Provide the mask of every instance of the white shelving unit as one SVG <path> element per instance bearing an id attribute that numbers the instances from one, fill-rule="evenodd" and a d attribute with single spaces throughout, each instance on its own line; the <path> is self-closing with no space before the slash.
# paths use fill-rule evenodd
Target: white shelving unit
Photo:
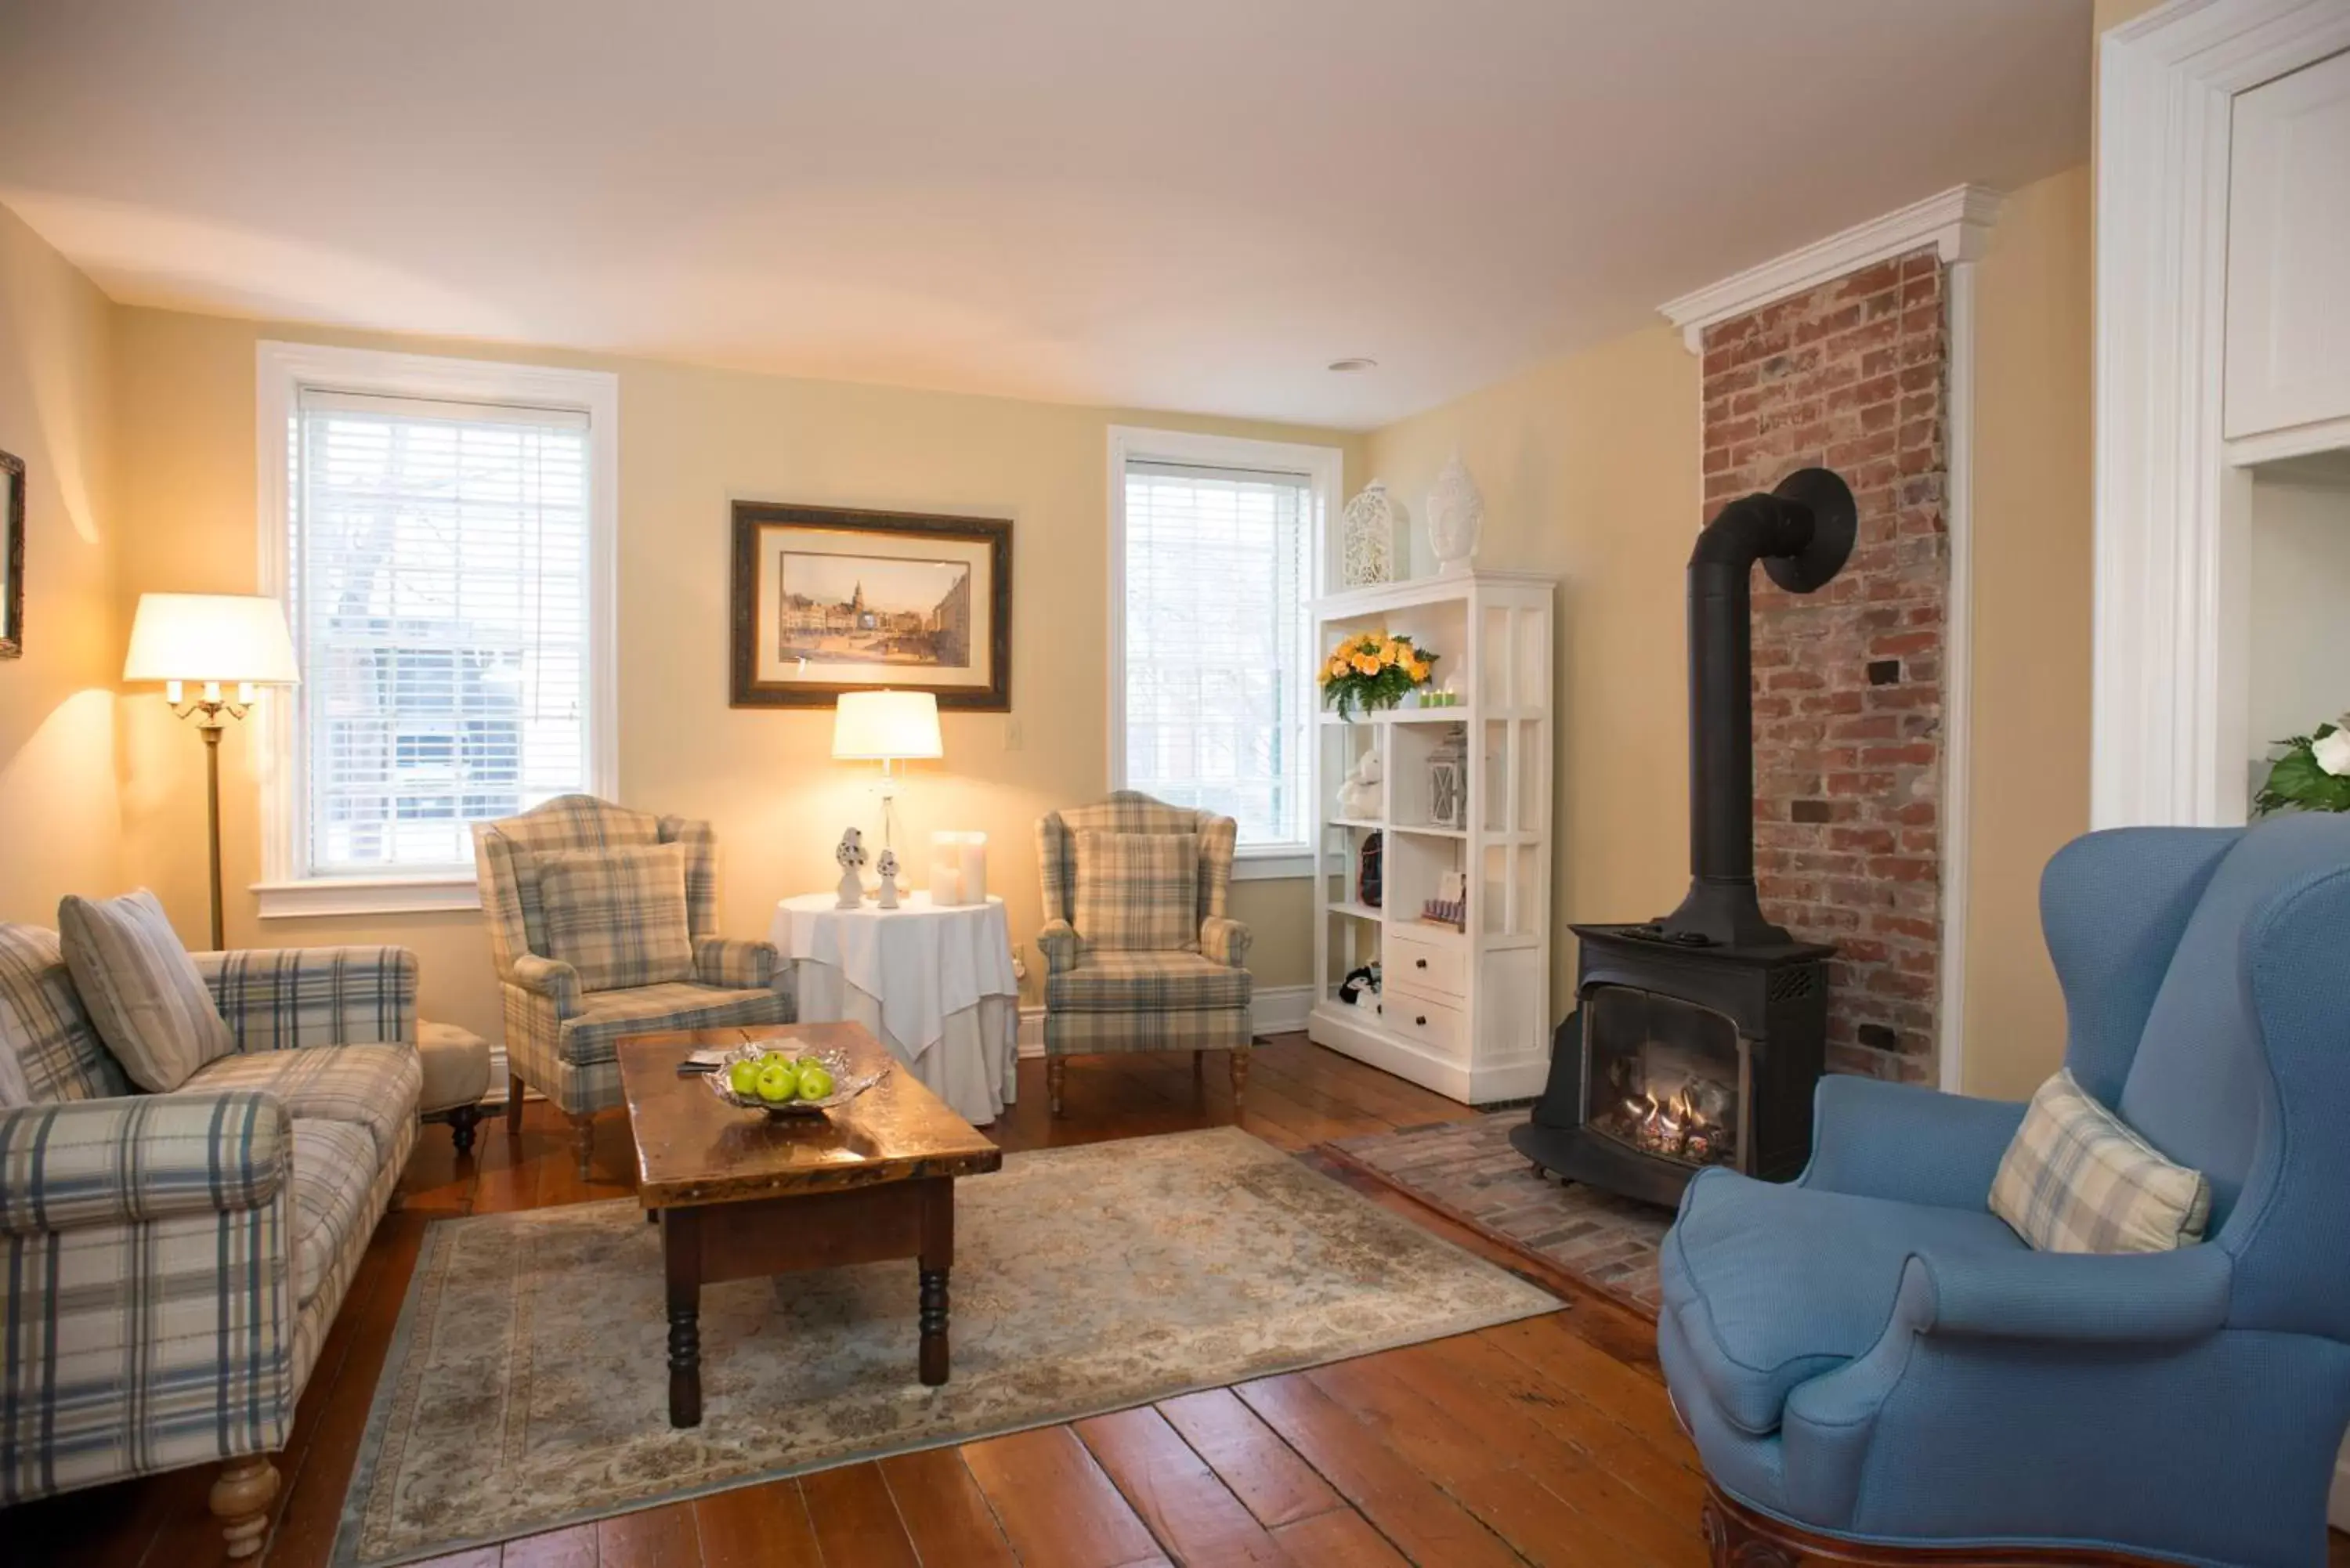
<path id="1" fill-rule="evenodd" d="M 1323 984 L 1307 1025 L 1311 1039 L 1467 1104 L 1485 1104 L 1538 1095 L 1548 1074 L 1554 581 L 1535 575 L 1481 571 L 1354 589 L 1315 601 L 1316 653 L 1369 629 L 1406 635 L 1440 656 L 1434 684 L 1451 680 L 1462 700 L 1453 707 L 1402 708 L 1342 721 L 1326 709 L 1317 726 L 1314 784 L 1319 813 L 1315 884 L 1315 971 Z M 1460 742 L 1466 779 L 1459 824 L 1436 820 L 1430 802 L 1430 761 L 1450 740 Z M 1367 749 L 1380 753 L 1383 805 L 1377 820 L 1340 815 L 1336 791 Z M 1467 873 L 1466 929 L 1423 920 L 1421 911 L 1448 871 Z M 1337 1000 L 1346 974 L 1373 959 L 1382 961 L 1383 995 L 1357 1006 Z M 1370 833 L 1382 834 L 1383 885 L 1378 907 L 1364 903 L 1357 876 L 1361 851 Z"/>

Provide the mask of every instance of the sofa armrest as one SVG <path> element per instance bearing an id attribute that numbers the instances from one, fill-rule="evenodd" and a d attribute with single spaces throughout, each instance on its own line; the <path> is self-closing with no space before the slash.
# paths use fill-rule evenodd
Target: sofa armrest
<path id="1" fill-rule="evenodd" d="M 517 957 L 505 976 L 507 982 L 552 1002 L 558 1020 L 577 1016 L 580 1010 L 581 987 L 576 969 L 570 964 L 527 952 Z"/>
<path id="2" fill-rule="evenodd" d="M 36 1105 L 0 1112 L 0 1231 L 26 1236 L 88 1226 L 144 1221 L 176 1214 L 235 1211 L 260 1208 L 274 1199 L 284 1182 L 292 1149 L 290 1120 L 284 1102 L 258 1090 L 114 1097 Z"/>
<path id="3" fill-rule="evenodd" d="M 1800 1185 L 1837 1192 L 1950 1208 L 1983 1209 L 2003 1153 L 2022 1121 L 2025 1105 L 1946 1094 L 1925 1086 L 1844 1075 L 1823 1076 L 1815 1091 L 1814 1151 Z"/>
<path id="4" fill-rule="evenodd" d="M 1045 957 L 1048 974 L 1066 972 L 1076 966 L 1080 950 L 1080 941 L 1073 927 L 1066 920 L 1056 919 L 1047 922 L 1037 935 L 1038 946 Z"/>
<path id="5" fill-rule="evenodd" d="M 1921 1247 L 1906 1261 L 1888 1334 L 1898 1332 L 2115 1345 L 2182 1343 L 2216 1334 L 2227 1323 L 2231 1303 L 2232 1259 L 2223 1248 L 2209 1242 L 2164 1252 L 2113 1254 L 2063 1253 L 2026 1250 L 1987 1257 L 1953 1258 Z"/>
<path id="6" fill-rule="evenodd" d="M 693 939 L 693 951 L 696 975 L 701 983 L 739 989 L 766 988 L 773 986 L 781 961 L 779 951 L 773 942 L 705 936 Z"/>
<path id="7" fill-rule="evenodd" d="M 413 951 L 399 947 L 322 947 L 196 953 L 192 955 L 241 1052 L 248 1054 L 314 1046 L 360 1044 L 415 1044 L 418 962 Z"/>
<path id="8" fill-rule="evenodd" d="M 1253 939 L 1249 927 L 1241 921 L 1223 916 L 1209 916 L 1201 922 L 1201 947 L 1202 954 L 1213 961 L 1233 968 L 1245 968 L 1247 952 Z"/>

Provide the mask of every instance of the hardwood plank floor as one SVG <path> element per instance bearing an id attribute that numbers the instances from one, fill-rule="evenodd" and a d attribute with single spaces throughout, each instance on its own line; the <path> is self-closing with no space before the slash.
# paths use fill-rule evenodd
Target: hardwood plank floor
<path id="1" fill-rule="evenodd" d="M 1569 1298 L 1570 1309 L 1546 1317 L 1062 1426 L 785 1479 L 450 1555 L 430 1568 L 1122 1568 L 1140 1563 L 1258 1564 L 1264 1568 L 1513 1568 L 1542 1563 L 1696 1564 L 1704 1559 L 1696 1514 L 1702 1481 L 1654 1369 L 1652 1324 L 1555 1272 L 1521 1270 Z M 444 1128 L 427 1128 L 326 1343 L 279 1466 L 285 1479 L 262 1568 L 324 1568 L 368 1411 L 426 1224 L 438 1218 L 625 1196 L 632 1190 L 626 1128 L 619 1112 L 598 1118 L 591 1177 L 576 1177 L 567 1125 L 546 1105 L 531 1103 L 518 1140 L 485 1122 L 472 1161 L 456 1161 Z M 0 1563 L 86 1568 L 213 1568 L 225 1560 L 203 1501 L 211 1471 L 189 1469 L 0 1511 Z M 1232 1092 L 1221 1060 L 1199 1075 L 1180 1056 L 1077 1059 L 1067 1074 L 1066 1118 L 1047 1116 L 1042 1062 L 1022 1063 L 1020 1101 L 990 1133 L 1008 1150 L 1065 1146 L 1232 1123 Z M 1277 1146 L 1300 1152 L 1323 1140 L 1471 1116 L 1466 1108 L 1288 1035 L 1257 1051 L 1240 1126 Z M 1513 1263 L 1489 1243 L 1383 1188 L 1332 1172 L 1472 1251 Z"/>

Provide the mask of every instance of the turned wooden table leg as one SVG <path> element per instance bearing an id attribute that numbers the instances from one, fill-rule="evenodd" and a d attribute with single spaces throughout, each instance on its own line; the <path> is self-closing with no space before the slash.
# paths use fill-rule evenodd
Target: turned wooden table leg
<path id="1" fill-rule="evenodd" d="M 1251 1046 L 1243 1046 L 1230 1051 L 1230 1074 L 1234 1109 L 1236 1116 L 1242 1107 L 1250 1065 Z"/>
<path id="2" fill-rule="evenodd" d="M 953 1252 L 953 1179 L 941 1178 L 930 1183 L 924 1197 L 919 1259 L 920 1306 L 919 1374 L 922 1384 L 934 1386 L 945 1384 L 950 1376 L 949 1279 Z"/>
<path id="3" fill-rule="evenodd" d="M 594 1124 L 592 1113 L 577 1113 L 568 1116 L 577 1175 L 583 1181 L 589 1179 L 592 1170 Z"/>
<path id="4" fill-rule="evenodd" d="M 461 1158 L 470 1155 L 474 1144 L 477 1126 L 482 1115 L 478 1106 L 469 1105 L 455 1107 L 447 1114 L 455 1154 Z"/>
<path id="5" fill-rule="evenodd" d="M 701 1269 L 699 1217 L 693 1209 L 661 1210 L 665 1269 L 668 1328 L 669 1419 L 672 1428 L 696 1428 L 702 1419 L 698 1305 Z"/>
<path id="6" fill-rule="evenodd" d="M 279 1474 L 266 1455 L 252 1455 L 227 1461 L 211 1488 L 208 1500 L 210 1511 L 223 1522 L 227 1556 L 232 1559 L 250 1558 L 259 1552 L 269 1525 L 269 1508 L 280 1487 Z"/>
<path id="7" fill-rule="evenodd" d="M 1063 1110 L 1063 1096 L 1066 1068 L 1066 1058 L 1059 1056 L 1051 1056 L 1047 1058 L 1046 1074 L 1050 1115 L 1059 1116 Z"/>
<path id="8" fill-rule="evenodd" d="M 523 1081 L 517 1076 L 510 1075 L 505 1109 L 505 1122 L 508 1137 L 518 1137 L 522 1127 L 525 1086 Z"/>

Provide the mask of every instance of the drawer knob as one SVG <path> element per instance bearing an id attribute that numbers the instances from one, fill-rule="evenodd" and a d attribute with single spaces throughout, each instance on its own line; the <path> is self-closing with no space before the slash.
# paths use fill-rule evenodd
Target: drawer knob
<path id="1" fill-rule="evenodd" d="M 1425 970 L 1428 966 L 1427 961 L 1424 958 L 1415 960 L 1415 966 L 1419 969 Z"/>
<path id="2" fill-rule="evenodd" d="M 1428 1023 L 1428 1018 L 1424 1015 L 1419 1015 L 1415 1018 L 1415 1025 L 1425 1027 Z"/>

